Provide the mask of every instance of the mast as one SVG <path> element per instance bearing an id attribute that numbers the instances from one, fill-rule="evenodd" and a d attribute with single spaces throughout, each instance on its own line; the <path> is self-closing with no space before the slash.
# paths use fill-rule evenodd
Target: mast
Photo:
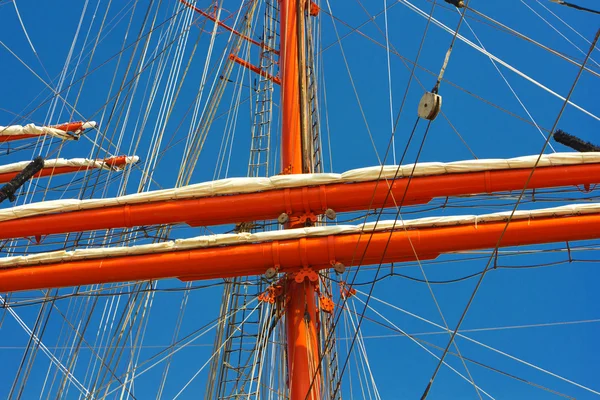
<path id="1" fill-rule="evenodd" d="M 306 96 L 306 85 L 304 39 L 304 9 L 303 2 L 299 0 L 281 0 L 280 47 L 280 62 L 282 109 L 282 166 L 284 174 L 308 173 L 312 172 L 312 165 L 306 160 L 311 156 L 305 144 L 310 142 L 307 137 L 308 133 Z M 317 315 L 315 301 L 315 291 L 317 282 L 306 278 L 295 280 L 292 274 L 288 274 L 287 299 L 285 320 L 287 339 L 288 373 L 288 383 L 291 400 L 320 399 L 320 370 L 318 366 L 319 354 L 317 334 Z M 287 225 L 288 228 L 297 228 L 304 224 L 297 218 L 292 218 Z"/>

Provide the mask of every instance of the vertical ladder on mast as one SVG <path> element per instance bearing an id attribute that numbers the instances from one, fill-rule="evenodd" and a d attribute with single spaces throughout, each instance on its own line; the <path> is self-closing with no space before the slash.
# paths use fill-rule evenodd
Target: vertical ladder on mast
<path id="1" fill-rule="evenodd" d="M 260 70 L 266 73 L 258 75 L 258 83 L 255 89 L 257 94 L 257 98 L 252 129 L 252 134 L 249 165 L 248 172 L 248 176 L 253 177 L 263 177 L 269 175 L 269 164 L 270 140 L 273 100 L 274 83 L 271 77 L 275 75 L 276 55 L 273 49 L 277 47 L 279 34 L 278 31 L 278 0 L 265 0 L 265 13 L 263 35 L 263 41 L 267 46 L 261 49 L 260 62 Z"/>
<path id="2" fill-rule="evenodd" d="M 206 399 L 239 399 L 248 397 L 259 398 L 261 386 L 259 379 L 262 357 L 266 350 L 267 341 L 262 341 L 260 333 L 265 324 L 271 325 L 270 314 L 264 315 L 263 304 L 250 316 L 251 310 L 254 306 L 247 307 L 265 288 L 260 278 L 238 277 L 229 281 L 222 300 L 227 304 L 221 312 L 230 314 L 238 310 L 221 328 L 217 334 L 216 348 L 229 338 L 220 357 L 215 358 L 212 366 L 215 374 L 207 386 Z M 248 168 L 248 176 L 253 177 L 269 176 L 270 145 L 274 84 L 272 77 L 277 63 L 277 54 L 273 49 L 277 48 L 279 40 L 278 0 L 266 0 L 263 28 L 263 42 L 265 46 L 261 48 L 259 68 L 266 74 L 258 74 L 256 89 L 257 97 L 251 134 L 251 144 Z M 251 222 L 239 224 L 238 230 L 247 232 L 265 230 Z"/>
<path id="3" fill-rule="evenodd" d="M 308 87 L 307 86 L 309 104 L 308 105 L 310 128 L 312 139 L 312 147 L 313 173 L 323 173 L 321 142 L 319 121 L 317 96 L 318 96 L 315 71 L 317 64 L 315 59 L 311 19 L 309 15 L 306 19 L 307 32 L 306 36 L 307 46 L 307 72 L 306 70 Z"/>

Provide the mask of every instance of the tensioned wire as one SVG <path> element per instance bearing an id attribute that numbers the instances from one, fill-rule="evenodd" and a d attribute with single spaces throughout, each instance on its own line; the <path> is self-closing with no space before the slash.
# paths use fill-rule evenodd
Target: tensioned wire
<path id="1" fill-rule="evenodd" d="M 403 110 L 410 86 L 413 77 L 415 77 L 414 73 L 415 69 L 420 57 L 431 20 L 433 17 L 433 13 L 435 9 L 436 4 L 435 0 L 432 4 L 432 8 L 429 13 L 430 18 L 429 18 L 423 34 L 417 55 L 410 74 L 409 81 L 405 90 L 404 96 L 397 116 L 395 125 L 392 131 L 392 136 L 391 140 L 393 145 L 394 139 L 394 134 L 396 126 L 398 123 Z M 444 71 L 448 63 L 449 58 L 459 29 L 464 17 L 464 13 L 460 20 L 457 28 L 456 33 L 452 41 L 446 54 L 446 58 L 442 67 L 437 81 L 434 87 L 433 92 L 437 93 L 437 89 L 442 81 Z M 428 282 L 428 289 L 431 295 L 435 305 L 442 320 L 446 326 L 448 325 L 431 287 Z M 394 198 L 394 201 L 398 210 L 395 219 L 397 220 L 400 213 L 400 208 L 402 207 L 406 194 L 412 178 L 412 171 L 409 177 L 408 184 L 406 190 L 400 203 L 399 207 Z M 421 272 L 426 282 L 427 282 L 427 278 L 424 270 L 421 266 L 420 261 L 409 238 L 409 241 L 418 263 L 421 268 Z M 467 367 L 463 361 L 463 365 L 474 387 L 479 398 L 481 399 L 479 392 Z M 427 125 L 427 129 L 423 138 L 423 141 L 415 162 L 416 166 L 422 148 L 424 144 L 425 138 L 429 129 L 431 122 Z M 406 155 L 406 151 L 411 142 L 410 138 L 402 158 Z M 380 210 L 377 220 L 378 222 L 384 210 Z M 413 135 L 417 125 L 416 124 L 419 122 L 418 118 L 415 126 L 411 135 L 411 139 Z M 392 199 L 394 197 L 390 190 L 387 194 L 387 196 L 392 195 Z M 455 346 L 457 352 L 460 356 L 460 351 L 457 346 Z M 389 55 L 389 46 L 387 46 L 388 57 Z M 381 33 L 381 29 L 375 24 L 379 30 Z M 366 11 L 361 3 L 361 7 Z M 420 81 L 417 82 L 423 86 Z M 404 227 L 405 232 L 407 227 Z M 402 164 L 402 161 L 399 163 Z M 353 277 L 356 278 L 356 275 Z M 387 159 L 387 152 L 386 157 Z M 414 167 L 413 170 L 414 173 Z M 368 248 L 368 242 L 367 245 Z M 360 321 L 359 324 L 360 327 Z"/>
<path id="2" fill-rule="evenodd" d="M 460 327 L 465 318 L 467 313 L 486 274 L 492 264 L 493 258 L 493 254 L 486 265 L 460 318 L 448 344 L 445 349 L 422 396 L 422 400 L 426 398 L 440 368 L 444 358 Z M 531 168 L 531 172 L 520 194 L 500 236 L 496 244 L 494 252 L 499 248 L 502 239 L 521 201 L 538 164 L 552 136 L 550 134 L 541 150 L 536 164 Z M 557 117 L 552 130 L 554 131 L 559 122 L 580 77 L 583 71 L 581 67 Z M 597 42 L 600 37 L 600 30 L 598 30 L 588 53 L 582 65 L 585 65 Z"/>
<path id="3" fill-rule="evenodd" d="M 417 126 L 416 123 L 413 131 L 409 140 L 409 145 L 412 138 L 414 134 L 414 133 Z M 335 390 L 334 395 L 339 389 L 341 382 L 342 381 L 339 381 Z M 346 358 L 346 361 L 342 370 L 342 376 L 343 374 L 343 370 L 347 364 L 348 358 Z M 389 151 L 390 145 L 388 142 L 388 149 L 386 152 L 386 158 Z M 329 14 L 332 15 L 331 10 L 330 8 L 329 10 Z M 477 386 L 473 383 L 476 390 L 477 392 Z M 390 194 L 390 191 L 388 191 L 387 196 L 391 195 Z M 368 241 L 369 241 L 369 243 L 372 236 L 371 234 Z M 328 339 L 326 346 L 327 348 L 327 344 L 331 341 Z M 314 377 L 311 384 L 311 385 L 314 384 Z M 428 130 L 430 125 L 428 125 L 428 129 L 426 130 L 426 134 Z M 422 149 L 422 144 L 423 146 L 424 140 L 421 145 L 421 149 Z M 356 273 L 353 278 L 356 279 Z M 408 147 L 404 150 L 406 155 L 406 150 Z M 425 140 L 426 135 L 425 133 L 424 138 Z M 351 346 L 352 348 L 352 346 L 354 342 L 352 342 Z M 421 151 L 422 150 L 419 150 L 419 155 Z M 335 22 L 334 24 L 334 29 L 335 27 Z M 400 163 L 401 164 L 402 163 L 402 159 Z M 345 302 L 345 299 L 342 300 Z M 409 177 L 409 181 L 410 183 L 410 179 Z M 403 195 L 406 195 L 406 191 L 405 194 Z M 402 108 L 403 104 L 401 107 Z M 418 123 L 418 118 L 417 121 Z M 412 173 L 411 176 L 412 178 Z M 404 198 L 402 201 L 403 202 Z M 367 245 L 368 247 L 368 242 Z M 338 318 L 339 320 L 339 315 Z M 319 367 L 320 369 L 320 364 Z M 466 364 L 465 367 L 466 369 Z"/>
<path id="4" fill-rule="evenodd" d="M 413 334 L 409 334 L 401 329 L 371 306 L 369 304 L 368 308 L 387 323 L 383 323 L 372 318 L 366 317 L 365 318 L 370 321 L 398 333 L 402 336 L 408 338 L 424 350 L 438 360 L 441 358 L 424 346 L 426 345 L 442 351 L 442 347 L 435 345 L 422 339 L 418 338 Z M 527 380 L 505 372 L 469 358 L 465 357 L 464 359 L 476 365 L 484 367 L 492 371 L 512 378 L 530 385 L 560 396 L 570 398 L 571 397 Z M 467 379 L 445 361 L 442 363 L 465 380 Z M 490 395 L 482 390 L 483 393 L 492 398 Z M 448 353 L 457 356 L 455 353 L 450 352 Z M 362 300 L 357 298 L 360 302 L 364 304 Z"/>
<path id="5" fill-rule="evenodd" d="M 566 382 L 596 394 L 600 394 L 600 392 L 597 392 L 585 386 L 542 368 L 534 364 L 528 362 L 481 342 L 460 333 L 456 335 L 468 341 L 483 347 L 489 350 L 515 361 Z M 443 330 L 446 331 L 446 328 L 422 317 L 396 306 L 377 298 L 370 296 L 375 300 L 398 311 Z M 367 307 L 389 323 L 391 322 L 371 306 Z M 367 294 L 357 290 L 357 293 L 365 295 Z M 364 301 L 357 297 L 360 302 L 364 304 Z M 545 324 L 540 325 L 533 325 L 536 326 L 548 326 Z M 520 328 L 523 326 L 516 326 L 511 328 Z M 524 325 L 525 328 L 531 325 Z M 443 348 L 439 348 L 440 350 L 444 350 Z M 406 335 L 408 334 L 404 333 L 402 334 Z"/>

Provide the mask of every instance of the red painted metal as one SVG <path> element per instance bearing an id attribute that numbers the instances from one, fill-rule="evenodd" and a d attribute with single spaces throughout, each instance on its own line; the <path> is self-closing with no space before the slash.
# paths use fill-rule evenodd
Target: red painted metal
<path id="1" fill-rule="evenodd" d="M 290 400 L 317 400 L 321 398 L 321 374 L 319 366 L 320 357 L 317 336 L 317 312 L 315 302 L 315 294 L 316 282 L 304 278 L 300 283 L 288 276 L 288 292 L 285 321 L 287 336 L 288 372 L 288 384 L 290 392 Z M 283 174 L 303 174 L 302 150 L 300 78 L 304 71 L 300 71 L 300 43 L 303 33 L 299 31 L 299 19 L 303 17 L 303 0 L 281 0 L 280 5 L 280 60 L 282 123 L 282 136 L 281 141 Z M 287 227 L 293 228 L 302 225 L 298 217 L 292 217 Z M 309 211 L 304 209 L 304 214 Z"/>
<path id="2" fill-rule="evenodd" d="M 321 374 L 316 368 L 320 359 L 316 324 L 317 308 L 315 301 L 315 283 L 306 278 L 301 284 L 291 280 L 288 286 L 288 302 L 286 306 L 286 325 L 288 345 L 288 366 L 290 399 L 302 399 L 319 400 Z M 311 382 L 314 375 L 315 381 L 311 386 Z"/>
<path id="3" fill-rule="evenodd" d="M 394 181 L 387 181 L 325 185 L 268 191 L 259 193 L 231 195 L 194 199 L 162 201 L 38 216 L 0 222 L 0 239 L 39 236 L 51 234 L 91 230 L 186 222 L 192 225 L 200 226 L 273 219 L 284 212 L 293 215 L 301 215 L 309 211 L 318 214 L 331 207 L 336 213 L 395 206 L 404 198 L 403 205 L 423 204 L 436 197 L 518 190 L 524 186 L 530 173 L 529 169 L 519 169 L 442 175 L 413 178 L 408 186 L 408 179 L 398 179 Z M 568 166 L 542 167 L 536 169 L 528 186 L 532 189 L 537 188 L 595 184 L 600 182 L 600 163 Z"/>
<path id="4" fill-rule="evenodd" d="M 187 7 L 191 9 L 210 20 L 217 23 L 221 27 L 237 36 L 238 36 L 251 43 L 276 54 L 280 54 L 277 50 L 273 49 L 262 42 L 259 42 L 245 35 L 230 27 L 221 21 L 217 21 L 217 19 L 211 14 L 207 13 L 184 0 L 178 0 Z"/>
<path id="5" fill-rule="evenodd" d="M 51 127 L 57 129 L 67 132 L 76 132 L 81 130 L 83 126 L 84 122 L 78 121 L 80 122 L 72 122 L 54 126 Z M 24 134 L 20 135 L 0 135 L 0 143 L 21 140 L 31 138 L 40 137 L 40 135 L 30 134 Z"/>
<path id="6" fill-rule="evenodd" d="M 281 0 L 280 5 L 280 70 L 281 80 L 282 134 L 282 161 L 283 173 L 302 173 L 302 153 L 300 129 L 300 101 L 299 67 L 298 63 L 299 51 L 298 22 L 298 0 Z"/>
<path id="7" fill-rule="evenodd" d="M 21 140 L 35 137 L 39 137 L 41 135 L 32 135 L 25 134 L 21 135 L 0 135 L 0 143 Z"/>
<path id="8" fill-rule="evenodd" d="M 90 166 L 80 166 L 72 167 L 68 166 L 62 167 L 46 167 L 33 176 L 37 178 L 57 175 L 76 172 L 96 168 L 93 164 Z M 111 167 L 124 167 L 126 164 L 126 156 L 119 156 L 97 161 L 102 162 Z M 20 171 L 14 171 L 16 172 L 0 173 L 0 183 L 4 183 L 8 182 L 16 176 Z"/>
<path id="9" fill-rule="evenodd" d="M 331 255 L 335 255 L 335 260 L 347 266 L 364 265 L 415 260 L 415 251 L 421 259 L 432 259 L 443 253 L 491 248 L 495 246 L 507 222 L 502 221 L 472 225 L 412 229 L 405 231 L 400 229 L 393 232 L 378 232 L 371 234 L 352 234 L 259 243 L 172 252 L 78 261 L 14 268 L 0 268 L 0 292 L 4 292 L 83 285 L 87 284 L 144 280 L 178 277 L 183 280 L 198 280 L 263 274 L 267 269 L 279 266 L 281 272 L 296 272 L 306 264 L 316 269 L 331 268 Z M 510 223 L 501 243 L 501 247 L 592 239 L 600 237 L 600 214 L 515 220 Z"/>
<path id="10" fill-rule="evenodd" d="M 262 76 L 263 76 L 277 84 L 282 84 L 279 78 L 275 76 L 269 74 L 252 64 L 240 58 L 234 54 L 231 54 L 229 57 L 231 60 L 244 67 Z"/>

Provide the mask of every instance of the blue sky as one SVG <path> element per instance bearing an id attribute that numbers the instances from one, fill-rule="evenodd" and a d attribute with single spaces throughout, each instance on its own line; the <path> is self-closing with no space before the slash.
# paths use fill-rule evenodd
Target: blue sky
<path id="1" fill-rule="evenodd" d="M 336 2 L 321 4 L 320 96 L 326 171 L 342 172 L 354 168 L 376 165 L 387 149 L 391 133 L 388 73 L 384 14 L 354 33 L 337 42 L 337 37 L 362 24 L 383 9 L 385 2 Z M 432 125 L 418 161 L 453 161 L 473 158 L 507 158 L 540 153 L 545 140 L 535 127 L 467 93 L 472 93 L 528 121 L 532 121 L 488 57 L 457 40 L 440 90 L 445 114 L 470 148 L 466 147 L 441 115 Z M 90 62 L 88 53 L 107 5 L 101 5 L 89 4 L 73 47 L 72 65 L 77 83 L 64 95 L 81 115 L 72 117 L 98 120 L 107 136 L 123 143 L 118 152 L 127 152 L 129 144 L 139 139 L 138 153 L 146 163 L 160 116 L 158 101 L 147 111 L 148 124 L 142 131 L 138 118 L 145 110 L 148 86 L 156 80 L 155 63 L 143 71 L 136 94 L 114 99 L 120 83 L 130 90 L 128 68 L 137 69 L 142 48 L 127 47 L 121 59 L 113 57 L 123 46 L 133 44 L 141 29 L 148 4 L 118 3 L 108 11 L 106 28 Z M 75 37 L 84 6 L 78 2 L 58 1 L 40 4 L 18 2 L 20 14 L 38 57 L 32 51 L 12 3 L 0 2 L 1 80 L 4 95 L 0 99 L 0 124 L 58 123 L 72 118 L 61 102 L 44 101 L 51 94 L 40 78 L 55 88 Z M 462 327 L 466 330 L 598 319 L 597 261 L 562 263 L 549 267 L 492 270 L 486 277 Z M 467 336 L 598 391 L 597 380 L 600 324 L 588 323 L 468 332 Z M 478 11 L 581 63 L 599 25 L 597 16 L 558 6 L 546 0 L 490 2 L 471 0 L 470 5 Z M 362 326 L 370 364 L 382 399 L 419 398 L 437 361 L 408 339 L 367 319 Z M 568 93 L 579 68 L 498 28 L 471 13 L 459 33 L 476 43 L 471 27 L 489 52 L 563 97 Z M 229 129 L 227 109 L 238 85 L 228 85 L 190 182 L 195 183 L 222 177 L 245 176 L 247 172 L 251 102 L 242 102 L 235 129 Z M 197 93 L 209 44 L 208 27 L 199 22 L 191 27 L 183 58 L 185 66 L 198 38 L 198 46 L 185 81 L 166 127 L 161 151 L 170 146 L 155 167 L 153 181 L 145 189 L 167 188 L 175 185 L 191 116 L 188 111 Z M 456 340 L 464 356 L 578 399 L 595 398 L 594 394 L 463 339 Z M 442 325 L 427 285 L 395 276 L 377 283 L 372 295 Z M 140 360 L 150 357 L 170 342 L 182 293 L 157 293 L 151 310 Z M 415 60 L 427 21 L 401 2 L 388 9 L 389 46 L 408 59 Z M 538 125 L 551 129 L 564 102 L 504 67 L 498 67 Z M 475 382 L 494 398 L 543 399 L 557 396 L 483 367 L 467 364 Z M 7 397 L 29 336 L 3 311 L 0 332 L 4 345 L 0 350 L 7 373 L 0 383 L 0 398 Z M 172 398 L 211 355 L 212 333 L 175 356 L 164 398 Z M 418 68 L 414 76 L 431 90 L 453 36 L 430 25 L 418 63 L 433 74 Z M 515 198 L 478 200 L 464 204 L 465 199 L 453 199 L 450 207 L 407 207 L 405 219 L 437 215 L 474 214 L 513 209 Z M 219 315 L 220 287 L 191 292 L 180 336 L 193 331 Z M 482 254 L 466 256 L 445 256 L 424 267 L 430 280 L 450 280 L 483 270 L 489 253 Z M 431 285 L 450 328 L 455 326 L 475 285 L 474 278 L 457 283 Z M 42 316 L 49 317 L 43 339 L 48 347 L 64 345 L 65 334 L 60 312 L 79 322 L 76 307 L 86 303 L 63 300 Z M 429 397 L 433 399 L 477 399 L 472 386 L 443 367 Z M 413 78 L 396 133 L 397 160 L 407 144 L 423 90 Z M 569 105 L 557 127 L 598 144 L 598 120 Z M 429 333 L 440 330 L 372 299 L 370 305 L 407 333 Z M 592 114 L 600 115 L 597 97 L 598 77 L 584 72 L 571 100 Z M 393 118 L 398 112 L 411 73 L 398 56 L 391 55 L 390 66 Z M 567 260 L 565 251 L 501 258 L 501 266 L 530 267 Z M 48 369 L 47 357 L 39 353 L 22 398 L 38 398 Z M 157 367 L 136 380 L 135 398 L 154 398 L 162 370 Z M 61 157 L 105 157 L 88 139 L 60 147 Z M 82 184 L 67 177 L 52 180 L 50 188 L 68 184 L 71 191 L 50 190 L 45 198 L 76 197 Z M 548 207 L 566 203 L 556 197 L 582 198 L 596 196 L 573 191 L 542 201 L 524 201 L 519 209 Z M 457 12 L 441 0 L 432 15 L 453 30 L 459 21 Z M 242 85 L 241 100 L 251 95 L 255 77 L 234 68 L 232 79 Z M 149 8 L 159 24 L 181 8 L 175 1 L 163 1 L 156 15 L 154 5 Z M 224 132 L 236 133 L 227 151 L 228 167 L 215 172 Z M 112 304 L 110 298 L 101 298 L 85 335 L 92 342 L 104 307 Z M 180 398 L 194 398 L 203 393 L 208 373 L 200 373 Z M 349 369 L 354 383 L 344 381 L 344 397 L 362 398 L 356 367 Z M 414 163 L 425 129 L 420 123 L 403 163 Z M 3 147 L 3 163 L 31 158 L 38 148 L 9 152 Z M 29 327 L 35 324 L 39 306 L 14 308 Z M 423 278 L 417 265 L 395 265 L 395 271 L 417 278 Z M 90 350 L 83 350 L 73 374 L 84 377 Z M 166 31 L 167 23 L 150 39 L 147 63 Z M 208 233 L 202 228 L 179 228 L 171 237 L 187 237 Z M 577 260 L 598 260 L 597 250 L 573 251 Z M 133 171 L 126 193 L 135 193 L 143 166 Z M 448 339 L 446 334 L 420 336 L 443 348 Z M 227 35 L 221 32 L 215 40 L 215 54 L 221 54 Z M 600 55 L 596 49 L 588 66 L 598 73 Z M 410 2 L 428 13 L 433 3 L 423 0 Z M 374 274 L 367 269 L 360 272 L 357 282 L 368 282 Z M 449 355 L 448 362 L 463 374 L 465 370 L 457 358 Z M 159 90 L 165 91 L 167 75 L 175 67 L 168 63 Z M 119 182 L 118 177 L 107 188 L 107 195 L 116 195 Z M 229 12 L 235 12 L 240 5 L 230 0 L 222 5 Z M 181 287 L 180 281 L 161 281 L 158 287 Z M 340 328 L 340 348 L 352 333 Z M 46 243 L 32 251 L 56 249 L 59 244 Z M 564 243 L 526 249 L 563 249 Z M 274 109 L 274 137 L 279 125 L 278 108 Z M 577 0 L 580 5 L 595 7 L 592 0 Z M 53 142 L 50 153 L 56 157 L 60 146 Z M 574 249 L 599 243 L 571 243 Z M 256 63 L 257 49 L 250 49 L 251 59 Z M 232 227 L 219 227 L 209 232 L 224 232 Z M 370 310 L 365 316 L 383 321 Z M 335 31 L 328 7 L 337 19 Z M 77 398 L 73 387 L 65 398 Z M 92 74 L 79 82 L 88 67 Z M 208 1 L 199 1 L 197 7 L 208 7 Z M 39 201 L 45 196 L 39 191 L 33 198 Z M 569 150 L 552 143 L 557 152 Z M 83 196 L 102 196 L 88 190 Z M 366 293 L 371 285 L 356 287 Z M 85 55 L 75 70 L 79 54 Z M 183 24 L 183 14 L 174 20 Z M 356 299 L 358 311 L 364 306 Z"/>

